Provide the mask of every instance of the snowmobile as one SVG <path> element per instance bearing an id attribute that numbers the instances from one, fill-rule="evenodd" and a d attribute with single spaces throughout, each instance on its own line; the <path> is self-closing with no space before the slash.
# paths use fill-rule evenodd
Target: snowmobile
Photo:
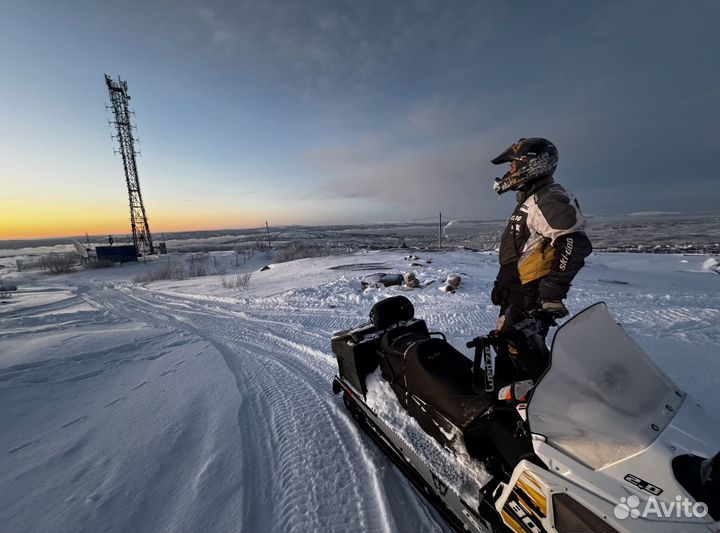
<path id="1" fill-rule="evenodd" d="M 355 420 L 457 532 L 575 533 L 720 532 L 720 431 L 703 409 L 660 370 L 612 317 L 604 303 L 593 304 L 558 327 L 548 354 L 547 366 L 539 378 L 493 387 L 489 348 L 499 349 L 504 339 L 496 333 L 474 339 L 469 345 L 476 348 L 474 361 L 455 349 L 441 333 L 430 332 L 424 320 L 415 318 L 412 303 L 403 296 L 395 296 L 374 304 L 368 323 L 334 334 L 331 344 L 339 365 L 332 388 L 341 398 Z M 469 491 L 437 468 L 426 445 L 416 446 L 374 399 L 379 386 L 393 390 L 382 401 L 399 404 L 411 424 L 462 469 L 480 467 L 488 474 Z M 533 319 L 519 323 L 508 335 L 533 336 Z"/>

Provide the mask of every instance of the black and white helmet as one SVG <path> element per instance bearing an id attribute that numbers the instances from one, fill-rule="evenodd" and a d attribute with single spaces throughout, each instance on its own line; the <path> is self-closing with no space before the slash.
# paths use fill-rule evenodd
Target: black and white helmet
<path id="1" fill-rule="evenodd" d="M 510 190 L 524 190 L 530 183 L 552 175 L 555 171 L 558 161 L 558 152 L 553 143 L 543 138 L 521 138 L 498 156 L 491 161 L 495 165 L 514 161 L 516 165 L 514 172 L 508 172 L 501 178 L 495 178 L 494 189 L 499 195 Z"/>

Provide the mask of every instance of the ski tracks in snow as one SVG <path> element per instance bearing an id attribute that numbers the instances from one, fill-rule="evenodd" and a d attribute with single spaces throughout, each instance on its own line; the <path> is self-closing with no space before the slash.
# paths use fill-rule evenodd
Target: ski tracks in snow
<path id="1" fill-rule="evenodd" d="M 388 463 L 360 433 L 331 391 L 331 380 L 335 372 L 335 359 L 329 349 L 331 331 L 343 327 L 347 319 L 328 309 L 324 317 L 316 310 L 294 310 L 292 319 L 276 310 L 235 310 L 232 304 L 211 303 L 126 287 L 117 287 L 111 305 L 113 314 L 147 315 L 148 322 L 157 327 L 181 329 L 204 341 L 219 353 L 235 382 L 240 398 L 236 416 L 240 441 L 220 444 L 239 447 L 242 460 L 233 473 L 242 494 L 242 508 L 237 528 L 246 531 L 353 531 L 441 530 L 443 526 L 425 510 L 424 503 L 409 485 L 395 473 L 385 477 L 394 485 L 390 502 L 377 470 Z"/>
<path id="2" fill-rule="evenodd" d="M 0 369 L 0 392 L 5 398 L 28 397 L 33 403 L 14 402 L 2 414 L 10 429 L 0 443 L 8 473 L 0 488 L 14 495 L 0 513 L 0 519 L 19 531 L 43 529 L 253 531 L 303 532 L 308 531 L 441 531 L 447 526 L 355 424 L 330 386 L 337 365 L 330 349 L 330 334 L 358 322 L 357 310 L 256 305 L 193 298 L 121 284 L 79 283 L 65 291 L 63 299 L 3 316 L 2 344 L 19 356 Z M 30 510 L 42 504 L 52 505 L 56 512 L 41 518 Z M 20 358 L 31 335 L 34 343 L 31 360 Z"/>

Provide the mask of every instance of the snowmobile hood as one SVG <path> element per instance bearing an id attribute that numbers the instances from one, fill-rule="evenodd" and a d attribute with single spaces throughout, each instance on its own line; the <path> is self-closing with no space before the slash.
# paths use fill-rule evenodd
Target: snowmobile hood
<path id="1" fill-rule="evenodd" d="M 528 422 L 533 433 L 543 435 L 549 444 L 595 470 L 621 460 L 649 446 L 670 422 L 686 397 L 662 370 L 658 368 L 610 315 L 604 303 L 598 303 L 584 310 L 558 329 L 553 341 L 550 367 L 538 383 L 528 406 Z"/>

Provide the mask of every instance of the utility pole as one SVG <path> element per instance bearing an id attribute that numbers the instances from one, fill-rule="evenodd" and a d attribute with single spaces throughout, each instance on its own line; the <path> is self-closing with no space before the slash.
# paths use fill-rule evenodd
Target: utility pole
<path id="1" fill-rule="evenodd" d="M 270 235 L 268 222 L 266 220 L 266 227 L 268 242 L 268 247 L 271 248 L 271 240 Z"/>
<path id="2" fill-rule="evenodd" d="M 442 248 L 442 215 L 440 211 L 439 216 L 439 247 Z"/>
<path id="3" fill-rule="evenodd" d="M 127 91 L 127 82 L 120 79 L 116 81 L 106 74 L 105 79 L 110 97 L 110 106 L 115 118 L 114 124 L 116 128 L 116 135 L 111 136 L 119 142 L 119 152 L 122 158 L 129 198 L 130 219 L 133 243 L 138 253 L 142 250 L 144 255 L 155 253 L 148 221 L 141 194 L 136 160 L 135 139 L 130 118 L 129 102 L 130 98 Z"/>

